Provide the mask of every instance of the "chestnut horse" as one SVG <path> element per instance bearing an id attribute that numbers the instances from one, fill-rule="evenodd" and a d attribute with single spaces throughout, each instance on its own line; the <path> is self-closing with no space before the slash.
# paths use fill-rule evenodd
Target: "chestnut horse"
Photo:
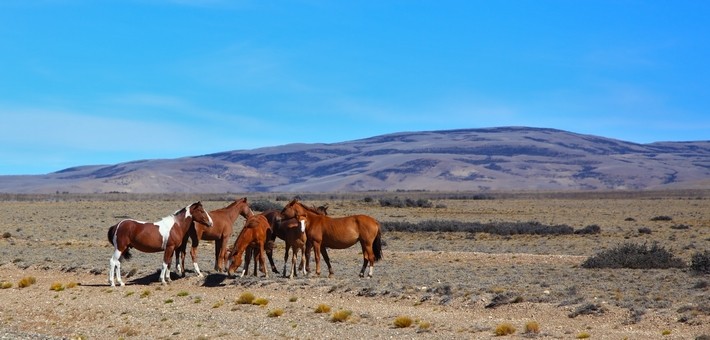
<path id="1" fill-rule="evenodd" d="M 124 286 L 120 272 L 121 258 L 130 259 L 130 248 L 135 248 L 140 251 L 150 253 L 164 251 L 163 261 L 160 279 L 163 284 L 171 280 L 169 269 L 173 254 L 182 243 L 193 221 L 201 222 L 209 226 L 213 224 L 211 217 L 204 209 L 199 200 L 154 223 L 142 222 L 130 219 L 123 220 L 108 229 L 108 240 L 115 248 L 109 264 L 109 284 L 115 288 L 114 273 L 120 285 Z"/>
<path id="2" fill-rule="evenodd" d="M 316 275 L 320 275 L 320 256 L 323 248 L 344 249 L 350 247 L 359 241 L 361 246 L 364 259 L 360 277 L 364 276 L 365 270 L 369 263 L 369 272 L 368 277 L 372 277 L 374 262 L 382 258 L 381 232 L 379 223 L 372 217 L 365 215 L 357 215 L 335 218 L 318 214 L 314 209 L 303 205 L 298 199 L 294 199 L 285 206 L 281 213 L 283 218 L 297 218 L 306 220 L 306 232 L 308 248 L 313 247 L 315 256 L 316 268 Z M 334 274 L 326 252 L 322 252 L 329 270 L 329 277 Z M 307 250 L 306 257 L 310 255 Z"/>
<path id="3" fill-rule="evenodd" d="M 191 240 L 191 248 L 190 253 L 195 271 L 199 277 L 203 276 L 199 269 L 197 262 L 197 251 L 200 240 L 211 240 L 215 241 L 215 271 L 221 272 L 226 269 L 225 262 L 227 254 L 228 243 L 233 231 L 233 224 L 241 214 L 245 219 L 254 214 L 247 203 L 247 198 L 244 197 L 233 202 L 226 207 L 210 211 L 209 213 L 213 221 L 213 226 L 209 227 L 204 224 L 197 222 L 194 223 L 194 228 L 190 228 L 188 235 Z M 177 271 L 184 276 L 186 251 L 188 238 L 187 236 L 176 253 L 176 263 Z"/>
<path id="4" fill-rule="evenodd" d="M 268 271 L 265 266 L 264 248 L 271 231 L 269 223 L 263 214 L 250 216 L 246 221 L 233 246 L 229 258 L 228 276 L 233 276 L 235 271 L 242 263 L 242 256 L 250 247 L 254 247 L 258 248 L 259 252 L 258 260 L 262 271 L 267 278 L 268 276 Z M 245 275 L 246 268 L 241 271 L 240 277 Z"/>

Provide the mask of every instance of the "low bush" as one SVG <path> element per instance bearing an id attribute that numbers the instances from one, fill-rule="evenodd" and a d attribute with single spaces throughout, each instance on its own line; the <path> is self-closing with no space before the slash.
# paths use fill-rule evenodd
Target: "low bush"
<path id="1" fill-rule="evenodd" d="M 655 269 L 684 268 L 686 264 L 663 247 L 655 243 L 649 248 L 645 244 L 639 245 L 637 244 L 627 243 L 611 249 L 600 252 L 590 257 L 582 263 L 582 267 L 587 268 L 619 268 L 642 269 Z"/>
<path id="2" fill-rule="evenodd" d="M 284 310 L 280 308 L 279 308 L 269 311 L 267 315 L 270 317 L 278 317 L 284 314 Z"/>
<path id="3" fill-rule="evenodd" d="M 526 323 L 524 329 L 524 333 L 529 334 L 539 334 L 540 330 L 540 328 L 539 324 L 535 321 L 530 321 Z"/>
<path id="4" fill-rule="evenodd" d="M 672 219 L 672 217 L 663 215 L 659 216 L 656 216 L 650 219 L 652 221 L 671 221 Z"/>
<path id="5" fill-rule="evenodd" d="M 281 210 L 285 207 L 283 205 L 266 200 L 257 200 L 249 203 L 250 208 L 253 210 L 263 212 L 269 210 Z"/>
<path id="6" fill-rule="evenodd" d="M 416 223 L 401 221 L 386 221 L 381 223 L 382 229 L 386 231 L 415 232 L 455 232 L 486 233 L 505 236 L 512 235 L 569 235 L 575 233 L 572 227 L 565 225 L 545 225 L 535 221 L 529 222 L 493 222 L 489 223 L 467 222 L 448 220 L 429 220 Z M 590 227 L 590 231 L 596 228 Z"/>
<path id="7" fill-rule="evenodd" d="M 601 233 L 601 229 L 598 225 L 594 224 L 596 225 L 589 225 L 581 229 L 577 230 L 574 231 L 574 234 L 580 234 L 584 235 L 591 234 L 597 234 Z"/>
<path id="8" fill-rule="evenodd" d="M 1 283 L 0 281 L 0 289 L 7 289 L 12 287 L 14 285 L 10 282 L 6 281 L 2 281 Z"/>
<path id="9" fill-rule="evenodd" d="M 706 250 L 702 253 L 696 253 L 692 256 L 690 268 L 693 272 L 700 273 L 706 274 L 710 273 L 710 251 Z"/>
<path id="10" fill-rule="evenodd" d="M 316 307 L 315 312 L 316 313 L 326 313 L 330 312 L 331 308 L 331 307 L 325 304 L 320 304 Z"/>

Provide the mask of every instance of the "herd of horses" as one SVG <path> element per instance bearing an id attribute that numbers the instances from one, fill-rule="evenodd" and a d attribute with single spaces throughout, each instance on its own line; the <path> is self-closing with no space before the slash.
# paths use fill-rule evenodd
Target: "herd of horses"
<path id="1" fill-rule="evenodd" d="M 121 260 L 131 258 L 130 248 L 149 253 L 164 252 L 160 276 L 160 281 L 165 285 L 170 279 L 170 266 L 174 255 L 178 274 L 185 275 L 185 260 L 188 242 L 191 246 L 190 253 L 195 273 L 199 276 L 203 276 L 197 263 L 197 249 L 201 240 L 215 241 L 215 272 L 226 272 L 231 277 L 241 265 L 244 256 L 244 267 L 239 275 L 246 274 L 250 261 L 254 258 L 254 275 L 257 275 L 257 266 L 267 278 L 270 272 L 266 269 L 266 257 L 270 263 L 272 272 L 279 274 L 273 260 L 273 247 L 277 238 L 285 241 L 283 276 L 286 277 L 288 257 L 291 249 L 290 279 L 300 272 L 305 276 L 310 272 L 309 263 L 310 251 L 313 250 L 315 259 L 315 275 L 321 275 L 320 260 L 321 254 L 329 270 L 329 277 L 334 274 L 326 248 L 345 249 L 359 242 L 362 248 L 363 264 L 359 275 L 363 278 L 369 265 L 368 278 L 373 276 L 374 262 L 382 258 L 381 230 L 378 221 L 368 215 L 353 215 L 342 217 L 332 217 L 327 215 L 327 206 L 315 207 L 306 206 L 297 199 L 293 199 L 282 210 L 270 210 L 255 214 L 250 207 L 246 198 L 237 199 L 226 207 L 207 212 L 200 201 L 191 204 L 156 222 L 143 222 L 131 219 L 123 219 L 108 229 L 108 240 L 115 248 L 109 262 L 109 284 L 114 288 L 116 279 L 121 286 L 125 285 L 121 277 Z M 240 215 L 245 219 L 244 225 L 230 250 L 228 246 L 234 224 Z M 295 266 L 300 253 L 300 265 Z"/>

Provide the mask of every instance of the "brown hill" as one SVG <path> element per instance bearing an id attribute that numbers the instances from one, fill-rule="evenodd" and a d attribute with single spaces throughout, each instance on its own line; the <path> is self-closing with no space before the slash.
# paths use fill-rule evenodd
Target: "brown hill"
<path id="1" fill-rule="evenodd" d="M 394 133 L 365 139 L 329 144 L 293 144 L 249 150 L 230 151 L 184 158 L 145 160 L 109 165 L 92 165 L 75 167 L 44 175 L 22 176 L 0 176 L 0 192 L 19 193 L 49 193 L 60 192 L 83 193 L 118 192 L 154 193 L 193 192 L 332 192 L 336 191 L 401 190 L 483 191 L 488 190 L 599 190 L 622 189 L 634 190 L 676 188 L 710 188 L 710 141 L 680 142 L 663 142 L 640 144 L 552 129 L 519 127 Z"/>

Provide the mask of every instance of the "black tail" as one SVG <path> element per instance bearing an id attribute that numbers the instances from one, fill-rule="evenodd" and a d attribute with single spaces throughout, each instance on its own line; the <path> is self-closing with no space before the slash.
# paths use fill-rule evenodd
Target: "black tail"
<path id="1" fill-rule="evenodd" d="M 382 250 L 381 233 L 379 229 L 376 237 L 373 243 L 373 250 L 375 257 L 375 261 L 378 261 L 382 259 Z"/>
<path id="2" fill-rule="evenodd" d="M 117 225 L 112 225 L 108 230 L 107 237 L 108 235 L 108 241 L 112 246 L 113 244 L 113 237 L 115 233 L 115 228 L 116 230 Z"/>

